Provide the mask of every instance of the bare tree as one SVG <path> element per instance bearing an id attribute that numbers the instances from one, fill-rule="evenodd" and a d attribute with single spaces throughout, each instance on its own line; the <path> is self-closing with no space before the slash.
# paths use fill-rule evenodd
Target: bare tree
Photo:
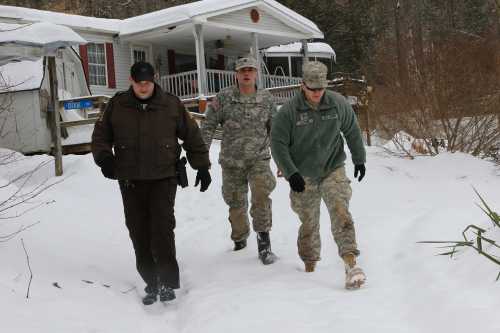
<path id="1" fill-rule="evenodd" d="M 440 28 L 424 29 L 421 21 L 422 9 L 413 2 L 413 6 L 405 11 L 406 24 L 402 26 L 402 31 L 393 36 L 386 36 L 380 39 L 376 60 L 378 74 L 373 95 L 375 108 L 374 113 L 379 129 L 390 137 L 401 130 L 419 140 L 420 153 L 437 154 L 443 148 L 451 152 L 458 151 L 470 153 L 477 156 L 498 158 L 498 149 L 500 140 L 499 117 L 500 80 L 498 78 L 498 58 L 499 50 L 496 36 L 487 32 L 477 34 L 458 29 L 458 24 L 453 16 L 457 9 L 454 1 L 440 3 L 443 15 L 448 16 L 448 20 Z M 406 55 L 402 69 L 399 49 L 403 49 Z M 410 1 L 397 1 L 401 4 Z"/>

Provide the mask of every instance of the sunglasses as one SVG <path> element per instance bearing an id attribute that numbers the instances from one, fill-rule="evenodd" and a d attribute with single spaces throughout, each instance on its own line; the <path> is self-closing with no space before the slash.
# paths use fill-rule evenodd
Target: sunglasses
<path id="1" fill-rule="evenodd" d="M 312 92 L 319 92 L 324 90 L 327 88 L 312 88 L 308 87 L 304 82 L 304 87 L 308 90 Z"/>

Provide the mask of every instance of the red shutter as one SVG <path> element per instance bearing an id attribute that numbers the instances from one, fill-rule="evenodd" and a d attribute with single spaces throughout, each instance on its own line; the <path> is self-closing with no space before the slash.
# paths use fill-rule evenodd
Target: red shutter
<path id="1" fill-rule="evenodd" d="M 106 60 L 108 79 L 108 87 L 111 88 L 116 88 L 115 72 L 114 57 L 113 48 L 113 44 L 111 43 L 106 43 Z"/>
<path id="2" fill-rule="evenodd" d="M 87 85 L 89 82 L 89 70 L 88 59 L 87 46 L 85 45 L 80 45 L 79 48 L 80 57 L 82 62 L 84 72 L 86 81 L 87 81 Z"/>
<path id="3" fill-rule="evenodd" d="M 217 56 L 216 69 L 220 70 L 224 70 L 225 68 L 225 58 L 223 54 L 218 54 Z"/>

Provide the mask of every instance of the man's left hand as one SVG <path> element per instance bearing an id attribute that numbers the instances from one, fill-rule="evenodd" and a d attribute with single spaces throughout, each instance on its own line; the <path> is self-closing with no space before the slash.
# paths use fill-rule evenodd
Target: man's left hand
<path id="1" fill-rule="evenodd" d="M 208 168 L 203 168 L 198 170 L 196 177 L 195 184 L 195 188 L 201 181 L 200 192 L 203 192 L 207 190 L 211 182 L 211 177 Z"/>
<path id="2" fill-rule="evenodd" d="M 360 181 L 364 178 L 366 172 L 366 168 L 364 164 L 356 164 L 354 170 L 354 178 L 357 178 L 359 182 Z M 358 174 L 359 172 L 359 176 L 358 178 Z"/>

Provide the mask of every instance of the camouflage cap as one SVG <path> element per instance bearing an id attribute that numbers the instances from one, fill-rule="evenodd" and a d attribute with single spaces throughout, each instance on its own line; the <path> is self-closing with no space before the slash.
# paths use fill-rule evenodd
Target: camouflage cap
<path id="1" fill-rule="evenodd" d="M 255 58 L 251 56 L 248 56 L 240 58 L 235 62 L 235 71 L 238 71 L 239 69 L 247 67 L 252 68 L 258 69 L 257 62 Z"/>
<path id="2" fill-rule="evenodd" d="M 306 86 L 313 89 L 324 88 L 328 86 L 327 76 L 328 70 L 326 66 L 322 63 L 318 61 L 309 61 L 304 64 L 302 69 L 303 71 L 303 81 Z"/>

